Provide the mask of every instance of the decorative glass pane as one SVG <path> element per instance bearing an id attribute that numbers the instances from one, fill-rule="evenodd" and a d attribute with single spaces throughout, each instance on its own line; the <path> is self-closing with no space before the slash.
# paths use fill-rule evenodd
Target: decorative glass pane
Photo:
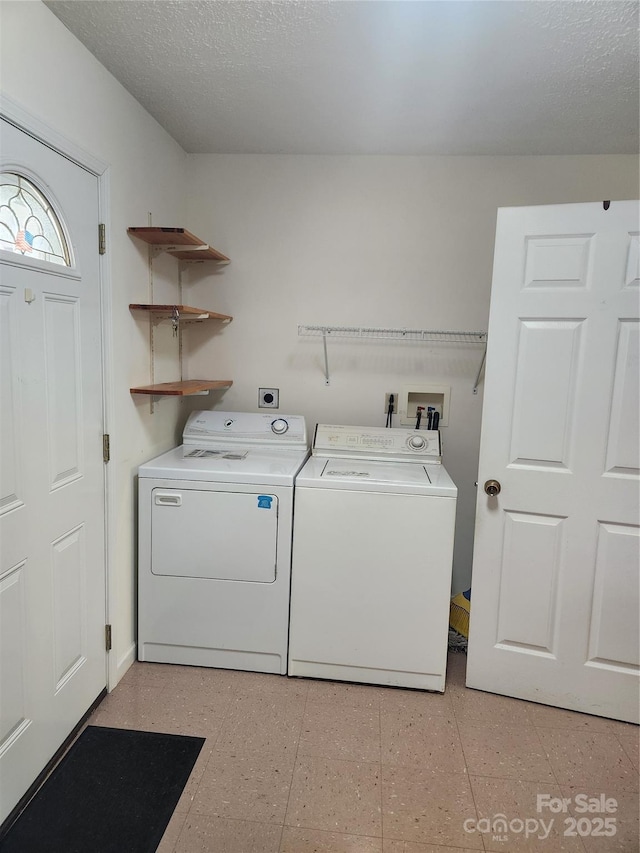
<path id="1" fill-rule="evenodd" d="M 0 176 L 0 249 L 70 267 L 70 256 L 60 223 L 51 205 L 38 189 L 27 179 L 15 173 L 3 172 Z"/>

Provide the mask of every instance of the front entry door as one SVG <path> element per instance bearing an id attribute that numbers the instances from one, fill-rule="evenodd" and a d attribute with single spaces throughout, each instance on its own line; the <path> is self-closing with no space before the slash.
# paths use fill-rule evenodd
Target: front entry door
<path id="1" fill-rule="evenodd" d="M 480 458 L 467 675 L 467 686 L 551 705 L 638 723 L 639 707 L 639 378 L 639 238 L 638 201 L 604 203 L 499 210 L 491 304 Z M 492 496 L 483 487 L 488 480 L 498 481 L 500 492 Z"/>
<path id="2" fill-rule="evenodd" d="M 105 620 L 105 564 L 102 363 L 98 238 L 98 178 L 3 120 L 0 126 L 2 140 L 0 209 L 0 822 L 7 816 L 106 685 Z"/>

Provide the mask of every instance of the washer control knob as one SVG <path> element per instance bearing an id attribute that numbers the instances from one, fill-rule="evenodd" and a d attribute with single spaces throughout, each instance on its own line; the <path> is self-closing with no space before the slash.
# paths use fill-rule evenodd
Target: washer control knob
<path id="1" fill-rule="evenodd" d="M 415 450 L 422 450 L 427 446 L 427 442 L 423 436 L 419 435 L 414 435 L 409 438 L 407 442 L 410 449 Z"/>
<path id="2" fill-rule="evenodd" d="M 279 418 L 271 421 L 271 428 L 273 432 L 278 435 L 284 434 L 288 431 L 289 427 L 288 423 L 285 419 Z"/>

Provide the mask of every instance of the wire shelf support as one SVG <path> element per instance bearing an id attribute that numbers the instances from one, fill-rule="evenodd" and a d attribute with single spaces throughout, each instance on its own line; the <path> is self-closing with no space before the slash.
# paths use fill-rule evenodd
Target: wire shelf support
<path id="1" fill-rule="evenodd" d="M 308 336 L 323 337 L 325 384 L 330 385 L 330 378 L 327 341 L 331 338 L 351 338 L 406 341 L 420 342 L 474 344 L 484 346 L 481 363 L 476 378 L 472 393 L 477 394 L 478 387 L 485 361 L 486 355 L 487 331 L 468 331 L 436 330 L 355 326 L 308 325 L 298 325 L 298 336 Z"/>

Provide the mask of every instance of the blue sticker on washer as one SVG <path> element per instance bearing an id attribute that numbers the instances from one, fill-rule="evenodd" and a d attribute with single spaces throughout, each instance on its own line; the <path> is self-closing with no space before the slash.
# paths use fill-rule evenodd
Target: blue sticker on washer
<path id="1" fill-rule="evenodd" d="M 271 505 L 273 500 L 272 496 L 260 495 L 258 497 L 258 508 L 262 508 L 271 509 Z"/>

